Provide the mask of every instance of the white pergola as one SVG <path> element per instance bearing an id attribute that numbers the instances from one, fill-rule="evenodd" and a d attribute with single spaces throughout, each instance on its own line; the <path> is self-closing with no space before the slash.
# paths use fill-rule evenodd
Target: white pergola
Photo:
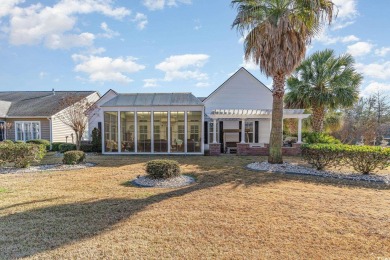
<path id="1" fill-rule="evenodd" d="M 242 125 L 245 125 L 245 120 L 252 119 L 262 119 L 266 118 L 271 119 L 272 115 L 272 109 L 216 109 L 211 111 L 208 115 L 213 121 L 213 143 L 217 143 L 216 132 L 216 121 L 219 119 L 237 119 L 242 121 Z M 310 114 L 304 114 L 304 109 L 284 109 L 283 114 L 283 119 L 289 118 L 293 118 L 298 119 L 298 143 L 302 143 L 302 120 L 310 116 Z M 241 143 L 245 143 L 245 127 L 241 127 Z"/>

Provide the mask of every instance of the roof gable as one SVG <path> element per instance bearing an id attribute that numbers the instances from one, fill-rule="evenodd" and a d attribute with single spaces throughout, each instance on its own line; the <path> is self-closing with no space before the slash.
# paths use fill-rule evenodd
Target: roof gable
<path id="1" fill-rule="evenodd" d="M 272 109 L 272 91 L 244 68 L 241 68 L 235 73 L 213 92 L 203 101 L 206 107 L 206 113 L 214 109 Z"/>

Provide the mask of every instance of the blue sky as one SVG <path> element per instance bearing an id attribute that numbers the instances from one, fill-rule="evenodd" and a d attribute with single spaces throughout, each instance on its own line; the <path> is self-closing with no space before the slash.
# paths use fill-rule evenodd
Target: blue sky
<path id="1" fill-rule="evenodd" d="M 96 90 L 103 94 L 111 88 L 119 92 L 192 92 L 198 96 L 207 96 L 241 66 L 245 67 L 268 86 L 271 87 L 272 81 L 261 74 L 258 68 L 250 63 L 244 63 L 241 36 L 230 27 L 236 12 L 226 0 L 94 0 L 48 0 L 42 1 L 0 0 L 0 90 L 71 90 Z M 334 0 L 338 8 L 338 17 L 330 28 L 326 29 L 314 40 L 309 48 L 308 53 L 327 48 L 335 49 L 338 54 L 349 52 L 355 57 L 358 69 L 364 76 L 362 96 L 377 91 L 390 93 L 390 34 L 388 34 L 390 1 L 386 0 L 369 1 L 357 0 Z"/>

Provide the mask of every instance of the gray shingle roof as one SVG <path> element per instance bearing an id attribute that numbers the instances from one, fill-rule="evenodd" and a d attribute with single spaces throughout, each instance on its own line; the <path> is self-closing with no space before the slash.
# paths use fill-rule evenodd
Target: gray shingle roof
<path id="1" fill-rule="evenodd" d="M 0 116 L 6 116 L 2 114 L 6 111 L 6 115 L 10 117 L 40 117 L 40 116 L 44 117 L 51 116 L 55 114 L 61 110 L 60 104 L 63 99 L 67 96 L 72 95 L 76 95 L 80 97 L 80 100 L 94 93 L 94 91 L 56 91 L 54 96 L 52 91 L 12 91 L 8 92 L 0 92 Z"/>
<path id="2" fill-rule="evenodd" d="M 121 94 L 102 105 L 102 107 L 138 106 L 199 106 L 203 106 L 203 103 L 191 93 L 135 93 L 133 94 Z"/>

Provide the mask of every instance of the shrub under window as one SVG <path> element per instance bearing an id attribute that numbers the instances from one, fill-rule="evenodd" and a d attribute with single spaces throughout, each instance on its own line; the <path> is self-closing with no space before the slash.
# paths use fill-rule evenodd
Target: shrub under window
<path id="1" fill-rule="evenodd" d="M 64 152 L 76 150 L 76 145 L 71 143 L 64 143 L 59 145 L 59 151 L 62 153 L 66 153 Z"/>

